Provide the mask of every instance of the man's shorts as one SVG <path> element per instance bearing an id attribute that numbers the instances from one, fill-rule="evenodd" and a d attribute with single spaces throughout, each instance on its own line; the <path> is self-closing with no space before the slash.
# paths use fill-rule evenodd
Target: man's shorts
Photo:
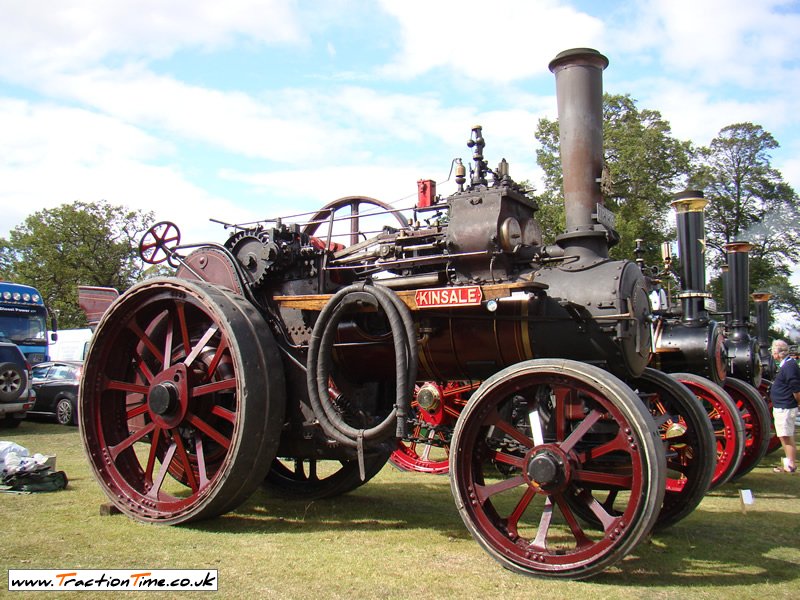
<path id="1" fill-rule="evenodd" d="M 796 424 L 796 420 L 798 413 L 798 407 L 788 409 L 778 408 L 773 408 L 773 416 L 775 427 L 777 437 L 790 437 L 795 434 Z"/>

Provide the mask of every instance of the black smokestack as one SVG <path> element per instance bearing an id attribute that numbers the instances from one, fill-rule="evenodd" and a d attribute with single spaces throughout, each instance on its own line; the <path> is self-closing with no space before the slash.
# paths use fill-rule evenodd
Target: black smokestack
<path id="1" fill-rule="evenodd" d="M 728 279 L 730 291 L 729 297 L 730 303 L 730 339 L 749 338 L 749 252 L 753 246 L 748 242 L 736 241 L 725 244 L 724 248 L 727 254 L 728 269 Z"/>
<path id="2" fill-rule="evenodd" d="M 682 307 L 682 320 L 686 322 L 708 321 L 708 315 L 705 305 L 705 298 L 710 296 L 705 290 L 705 245 L 704 210 L 708 202 L 701 191 L 688 190 L 675 195 L 672 205 L 676 212 L 676 221 L 678 236 L 678 246 L 682 269 L 682 291 L 679 295 Z"/>

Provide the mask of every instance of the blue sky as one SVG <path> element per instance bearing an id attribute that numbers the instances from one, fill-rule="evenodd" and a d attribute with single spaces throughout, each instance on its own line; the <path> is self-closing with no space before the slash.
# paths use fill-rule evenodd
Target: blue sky
<path id="1" fill-rule="evenodd" d="M 208 218 L 237 222 L 314 209 L 341 196 L 364 195 L 399 204 L 415 194 L 417 178 L 446 179 L 452 157 L 470 157 L 465 143 L 474 124 L 483 124 L 490 165 L 507 157 L 514 178 L 537 180 L 534 131 L 539 117 L 555 118 L 554 80 L 546 65 L 560 50 L 581 46 L 597 48 L 611 59 L 605 75 L 605 91 L 631 94 L 642 108 L 659 109 L 677 137 L 706 145 L 723 126 L 742 121 L 756 122 L 776 136 L 782 147 L 773 153 L 773 163 L 796 189 L 800 189 L 800 65 L 795 39 L 800 28 L 800 2 L 771 0 L 652 0 L 648 1 L 450 0 L 214 0 L 0 0 L 0 235 L 5 235 L 34 211 L 78 200 L 101 200 L 156 212 L 156 218 L 173 220 L 182 228 L 184 241 L 224 240 L 226 234 Z"/>

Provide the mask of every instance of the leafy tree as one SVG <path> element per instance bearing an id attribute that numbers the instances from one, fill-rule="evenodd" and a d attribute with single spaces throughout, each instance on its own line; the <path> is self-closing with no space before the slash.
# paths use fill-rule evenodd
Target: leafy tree
<path id="1" fill-rule="evenodd" d="M 606 207 L 616 215 L 616 228 L 621 238 L 620 244 L 611 251 L 613 257 L 632 258 L 636 238 L 644 238 L 648 251 L 645 261 L 655 265 L 660 259 L 660 244 L 671 236 L 667 218 L 673 193 L 682 189 L 685 178 L 690 170 L 692 152 L 691 143 L 674 139 L 669 124 L 658 111 L 637 108 L 636 101 L 628 95 L 604 95 L 603 102 L 605 167 L 601 187 Z M 562 179 L 558 139 L 558 122 L 540 118 L 535 136 L 541 145 L 537 152 L 537 162 L 544 172 L 544 191 L 538 199 L 542 207 L 541 216 L 544 232 L 558 234 L 564 230 Z"/>
<path id="2" fill-rule="evenodd" d="M 800 199 L 792 187 L 784 181 L 780 172 L 772 167 L 770 152 L 780 146 L 774 137 L 759 125 L 747 122 L 730 125 L 722 129 L 707 148 L 701 148 L 698 153 L 696 169 L 691 183 L 703 189 L 710 202 L 706 210 L 707 244 L 711 251 L 713 265 L 718 266 L 725 263 L 724 244 L 734 241 L 748 241 L 754 245 L 750 253 L 750 288 L 772 292 L 774 309 L 796 311 L 800 303 L 800 293 L 789 281 L 792 265 L 800 260 L 800 248 L 795 242 L 800 236 Z"/>
<path id="3" fill-rule="evenodd" d="M 142 266 L 138 258 L 138 238 L 153 222 L 153 214 L 129 209 L 102 201 L 97 203 L 76 202 L 51 209 L 41 210 L 31 215 L 20 225 L 11 231 L 8 239 L 0 238 L 0 275 L 3 279 L 32 285 L 39 289 L 48 305 L 58 315 L 60 328 L 73 328 L 85 326 L 87 320 L 77 304 L 77 285 L 109 286 L 123 291 L 142 278 Z"/>

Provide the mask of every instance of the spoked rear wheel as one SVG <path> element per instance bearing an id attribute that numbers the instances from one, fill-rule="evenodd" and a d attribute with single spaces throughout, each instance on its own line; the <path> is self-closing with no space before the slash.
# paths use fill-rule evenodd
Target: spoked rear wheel
<path id="1" fill-rule="evenodd" d="M 569 578 L 584 578 L 594 575 L 627 555 L 651 530 L 663 501 L 665 485 L 665 455 L 653 420 L 632 390 L 611 374 L 593 366 L 568 360 L 543 359 L 524 362 L 502 370 L 484 382 L 471 398 L 456 424 L 451 455 L 451 485 L 456 504 L 470 533 L 492 557 L 508 569 L 525 574 Z M 602 523 L 602 529 L 584 528 L 572 507 L 579 502 Z M 592 492 L 599 486 L 615 492 L 612 505 L 604 504 Z"/>
<path id="2" fill-rule="evenodd" d="M 703 404 L 714 430 L 717 446 L 717 463 L 709 489 L 714 489 L 730 480 L 738 468 L 742 458 L 745 443 L 744 422 L 734 401 L 724 389 L 710 380 L 697 375 L 686 373 L 676 373 L 671 375 L 691 390 Z"/>
<path id="3" fill-rule="evenodd" d="M 763 458 L 767 454 L 770 442 L 772 417 L 765 401 L 760 394 L 758 390 L 746 382 L 729 376 L 725 381 L 724 388 L 735 402 L 744 421 L 745 429 L 745 446 L 741 462 L 730 481 L 736 481 L 751 471 Z"/>
<path id="4" fill-rule="evenodd" d="M 663 505 L 654 528 L 663 529 L 674 524 L 690 514 L 699 505 L 709 488 L 716 466 L 716 442 L 711 423 L 701 402 L 688 388 L 668 375 L 652 368 L 646 368 L 641 376 L 628 382 L 640 395 L 656 422 L 660 436 L 665 446 L 667 471 L 666 492 Z"/>
<path id="5" fill-rule="evenodd" d="M 366 455 L 364 459 L 365 476 L 362 481 L 357 460 L 280 459 L 275 458 L 264 482 L 264 487 L 271 492 L 288 499 L 316 500 L 338 496 L 351 491 L 366 483 L 379 473 L 388 460 L 388 453 Z"/>
<path id="6" fill-rule="evenodd" d="M 79 411 L 84 447 L 95 476 L 109 499 L 123 512 L 140 521 L 175 524 L 208 518 L 227 512 L 245 500 L 264 477 L 277 448 L 285 406 L 285 387 L 279 351 L 265 321 L 247 300 L 205 283 L 173 279 L 151 279 L 132 288 L 106 313 L 97 330 L 84 369 Z"/>

